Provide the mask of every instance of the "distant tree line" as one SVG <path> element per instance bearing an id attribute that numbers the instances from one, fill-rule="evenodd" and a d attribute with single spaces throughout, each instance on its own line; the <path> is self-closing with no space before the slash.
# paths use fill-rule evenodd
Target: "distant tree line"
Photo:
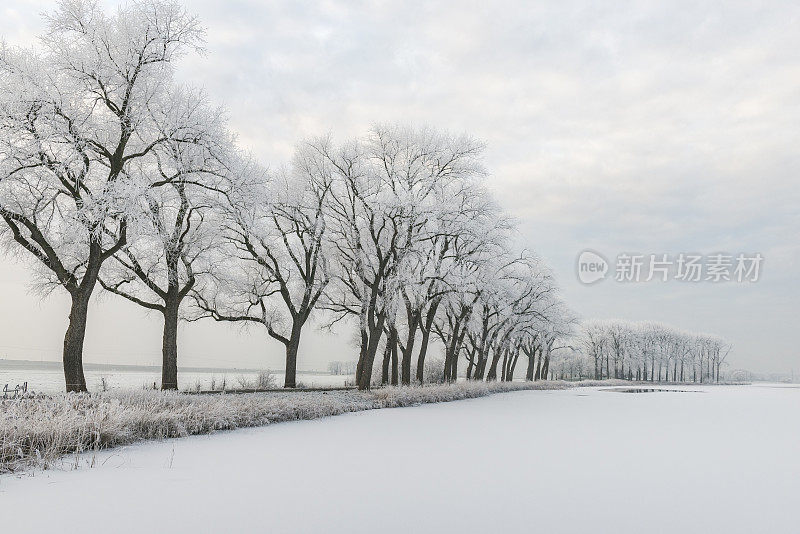
<path id="1" fill-rule="evenodd" d="M 651 322 L 635 322 L 616 320 L 607 321 L 593 320 L 581 324 L 576 337 L 577 345 L 570 357 L 560 360 L 556 366 L 556 377 L 570 379 L 592 378 L 597 379 L 611 378 L 629 380 L 657 382 L 719 382 L 721 369 L 731 348 L 725 340 L 715 335 L 686 332 L 661 323 Z"/>

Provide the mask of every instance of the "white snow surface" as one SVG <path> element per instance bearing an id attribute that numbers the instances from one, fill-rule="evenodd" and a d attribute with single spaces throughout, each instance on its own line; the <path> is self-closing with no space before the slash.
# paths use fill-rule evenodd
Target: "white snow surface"
<path id="1" fill-rule="evenodd" d="M 278 532 L 392 532 L 705 533 L 800 532 L 800 514 L 796 506 L 800 497 L 800 388 L 755 385 L 679 387 L 693 392 L 618 393 L 590 387 L 556 391 L 522 391 L 435 405 L 381 410 L 129 446 L 80 457 L 81 468 L 69 470 L 70 460 L 65 460 L 63 469 L 0 477 L 0 527 L 3 531 L 36 533 L 97 531 L 125 533 Z"/>

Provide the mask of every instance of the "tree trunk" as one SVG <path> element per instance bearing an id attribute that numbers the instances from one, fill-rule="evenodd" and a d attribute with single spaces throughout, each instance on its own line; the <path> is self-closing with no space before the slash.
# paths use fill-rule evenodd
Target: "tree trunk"
<path id="1" fill-rule="evenodd" d="M 453 365 L 453 360 L 457 358 L 456 354 L 461 325 L 461 316 L 455 318 L 452 326 L 451 333 L 452 336 L 446 345 L 443 377 L 445 382 L 455 381 L 455 377 L 452 375 Z"/>
<path id="2" fill-rule="evenodd" d="M 401 383 L 404 385 L 410 385 L 411 379 L 411 360 L 415 343 L 416 335 L 420 321 L 418 312 L 414 311 L 407 311 L 408 329 L 408 333 L 405 345 L 400 347 L 401 353 Z"/>
<path id="3" fill-rule="evenodd" d="M 472 380 L 477 378 L 476 374 L 477 370 L 477 360 L 478 348 L 476 344 L 475 346 L 474 340 L 470 337 L 471 343 L 471 347 L 472 348 L 468 349 L 466 357 L 468 361 L 468 366 L 466 370 L 465 375 L 467 380 Z"/>
<path id="4" fill-rule="evenodd" d="M 384 351 L 382 363 L 381 380 L 381 385 L 388 385 L 389 381 L 389 373 L 390 357 L 391 349 L 388 341 L 385 346 Z"/>
<path id="5" fill-rule="evenodd" d="M 510 367 L 506 377 L 509 382 L 513 380 L 515 370 L 519 357 L 520 353 L 518 348 L 515 353 L 512 357 Z"/>
<path id="6" fill-rule="evenodd" d="M 389 342 L 391 358 L 391 384 L 395 386 L 398 385 L 398 354 L 397 331 L 393 326 L 390 330 L 390 337 Z"/>
<path id="7" fill-rule="evenodd" d="M 493 355 L 491 364 L 488 372 L 486 378 L 487 381 L 492 381 L 497 379 L 497 366 L 502 352 L 504 352 L 504 349 L 495 349 Z"/>
<path id="8" fill-rule="evenodd" d="M 473 378 L 477 380 L 483 380 L 488 356 L 489 347 L 490 343 L 486 343 L 489 336 L 489 334 L 487 327 L 487 320 L 483 320 L 483 325 L 480 342 L 477 353 L 477 360 L 476 367 L 473 373 Z"/>
<path id="9" fill-rule="evenodd" d="M 410 385 L 411 379 L 411 360 L 413 348 L 413 338 L 410 346 L 406 346 L 405 348 L 401 347 L 400 378 L 402 385 Z"/>
<path id="10" fill-rule="evenodd" d="M 534 381 L 535 363 L 535 357 L 536 351 L 534 348 L 531 352 L 525 350 L 528 361 L 526 372 L 526 381 Z"/>
<path id="11" fill-rule="evenodd" d="M 91 290 L 86 292 L 73 294 L 69 318 L 69 324 L 65 335 L 63 349 L 63 364 L 66 387 L 66 392 L 86 392 L 87 388 L 82 363 L 82 357 L 88 313 L 88 306 Z"/>
<path id="12" fill-rule="evenodd" d="M 365 390 L 370 389 L 371 383 L 373 365 L 378 346 L 385 322 L 386 317 L 384 311 L 378 314 L 375 326 L 370 327 L 368 332 L 362 332 L 362 344 L 366 341 L 366 345 L 362 347 L 358 368 L 357 385 L 359 390 Z"/>
<path id="13" fill-rule="evenodd" d="M 460 351 L 460 347 L 455 349 L 450 361 L 450 367 L 449 374 L 451 382 L 456 382 L 458 374 L 458 363 Z"/>
<path id="14" fill-rule="evenodd" d="M 438 306 L 439 302 L 432 303 L 426 315 L 425 325 L 421 327 L 422 331 L 422 335 L 417 365 L 416 378 L 421 385 L 424 381 L 424 364 L 429 342 L 431 330 Z"/>
<path id="15" fill-rule="evenodd" d="M 430 333 L 430 328 L 426 328 L 428 329 L 423 330 L 422 335 L 419 354 L 417 360 L 416 379 L 420 385 L 424 382 L 424 366 Z"/>
<path id="16" fill-rule="evenodd" d="M 165 306 L 162 311 L 164 322 L 162 350 L 162 371 L 161 390 L 178 390 L 177 375 L 177 338 L 179 307 L 180 302 L 175 299 L 166 299 Z"/>
<path id="17" fill-rule="evenodd" d="M 471 312 L 471 306 L 462 306 L 458 317 L 455 322 L 453 330 L 453 336 L 450 353 L 450 359 L 446 360 L 445 381 L 456 382 L 458 375 L 458 361 L 463 341 L 467 331 L 467 326 Z"/>
<path id="18" fill-rule="evenodd" d="M 289 342 L 286 346 L 285 375 L 284 388 L 296 388 L 297 358 L 299 350 L 299 345 L 302 331 L 303 321 L 299 319 L 294 319 L 292 329 L 290 336 Z"/>
<path id="19" fill-rule="evenodd" d="M 369 344 L 369 334 L 366 326 L 362 325 L 360 329 L 360 337 L 361 339 L 359 353 L 359 357 L 357 361 L 355 379 L 356 385 L 360 384 L 364 363 L 366 360 L 366 354 Z"/>
<path id="20" fill-rule="evenodd" d="M 549 378 L 549 370 L 550 356 L 550 352 L 549 347 L 544 357 L 543 371 L 543 375 L 542 379 L 544 380 L 548 380 Z"/>

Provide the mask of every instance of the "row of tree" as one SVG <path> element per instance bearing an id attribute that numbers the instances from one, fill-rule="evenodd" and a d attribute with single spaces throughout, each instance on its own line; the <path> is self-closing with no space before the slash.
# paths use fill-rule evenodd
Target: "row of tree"
<path id="1" fill-rule="evenodd" d="M 133 2 L 109 17 L 94 1 L 61 2 L 37 51 L 3 48 L 0 56 L 0 214 L 5 222 L 2 237 L 11 249 L 35 258 L 42 289 L 63 288 L 71 297 L 70 319 L 64 342 L 63 360 L 67 391 L 86 391 L 82 357 L 90 298 L 98 286 L 164 316 L 162 388 L 177 388 L 177 326 L 180 318 L 257 323 L 286 348 L 286 387 L 293 387 L 301 334 L 314 310 L 322 310 L 329 325 L 352 317 L 357 322 L 360 348 L 355 380 L 360 388 L 367 388 L 380 344 L 394 363 L 394 381 L 410 384 L 413 357 L 419 381 L 432 335 L 446 346 L 445 379 L 455 380 L 461 350 L 468 350 L 470 376 L 492 378 L 512 375 L 520 350 L 542 355 L 549 322 L 565 309 L 557 297 L 550 273 L 535 256 L 511 253 L 511 225 L 483 187 L 482 145 L 470 137 L 399 126 L 376 126 L 367 136 L 337 144 L 327 137 L 301 144 L 289 167 L 271 172 L 237 148 L 221 113 L 197 90 L 180 86 L 173 81 L 174 62 L 184 51 L 198 47 L 203 36 L 197 21 L 175 3 Z"/>
<path id="2" fill-rule="evenodd" d="M 594 320 L 583 323 L 577 338 L 579 353 L 558 363 L 558 377 L 579 378 L 589 377 L 597 379 L 610 378 L 647 381 L 696 382 L 719 382 L 721 369 L 731 348 L 725 340 L 715 335 L 686 332 L 661 323 L 652 322 L 606 321 Z"/>
<path id="3" fill-rule="evenodd" d="M 329 328 L 343 321 L 357 324 L 358 359 L 354 378 L 359 388 L 368 388 L 379 367 L 382 383 L 409 384 L 423 381 L 430 344 L 443 346 L 442 380 L 453 381 L 462 373 L 473 380 L 512 380 L 521 355 L 530 381 L 552 377 L 551 362 L 568 357 L 575 318 L 560 297 L 551 272 L 536 255 L 513 248 L 513 225 L 484 187 L 483 145 L 469 136 L 398 125 L 376 125 L 365 136 L 338 142 L 327 136 L 299 144 L 289 165 L 272 171 L 238 148 L 221 112 L 199 90 L 178 85 L 173 79 L 175 59 L 203 41 L 199 23 L 176 3 L 148 1 L 130 3 L 109 17 L 94 1 L 62 1 L 38 50 L 0 49 L 0 215 L 5 223 L 0 236 L 9 249 L 33 259 L 43 290 L 64 289 L 71 297 L 69 324 L 64 340 L 63 361 L 67 391 L 86 391 L 82 357 L 90 300 L 97 286 L 163 316 L 163 389 L 177 389 L 178 321 L 207 319 L 258 325 L 285 348 L 285 387 L 294 387 L 302 333 L 314 315 Z M 639 377 L 652 377 L 654 365 L 674 361 L 642 350 Z M 615 376 L 633 373 L 628 348 L 615 359 Z M 595 375 L 610 376 L 608 349 L 603 346 L 604 370 L 598 355 Z"/>

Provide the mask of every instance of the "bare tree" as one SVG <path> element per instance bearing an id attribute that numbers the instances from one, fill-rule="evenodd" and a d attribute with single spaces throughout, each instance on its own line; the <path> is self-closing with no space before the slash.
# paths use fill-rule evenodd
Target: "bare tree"
<path id="1" fill-rule="evenodd" d="M 412 273 L 422 249 L 438 233 L 434 223 L 442 219 L 435 214 L 448 206 L 447 199 L 457 195 L 482 170 L 476 160 L 482 147 L 467 137 L 454 137 L 428 129 L 415 130 L 398 126 L 376 126 L 364 140 L 354 142 L 340 149 L 334 149 L 326 139 L 318 144 L 319 152 L 329 160 L 337 172 L 330 203 L 337 273 L 333 290 L 325 306 L 335 314 L 334 322 L 350 315 L 358 317 L 361 346 L 356 378 L 359 388 L 369 388 L 375 354 L 384 330 L 396 328 L 386 320 L 401 298 L 401 290 L 409 280 L 419 281 Z M 402 371 L 404 384 L 410 381 L 410 344 L 408 336 L 404 345 Z M 412 309 L 411 328 L 422 322 L 418 311 Z"/>
<path id="2" fill-rule="evenodd" d="M 332 187 L 332 169 L 329 162 L 312 146 L 303 146 L 296 153 L 291 169 L 267 179 L 265 171 L 260 171 L 262 179 L 228 197 L 225 216 L 226 236 L 233 248 L 227 262 L 220 260 L 223 267 L 215 271 L 216 287 L 194 293 L 195 300 L 202 313 L 219 321 L 254 323 L 263 324 L 270 336 L 285 346 L 285 388 L 296 388 L 297 361 L 302 332 L 330 281 L 329 266 L 326 256 L 330 251 L 326 217 L 326 203 Z"/>
<path id="3" fill-rule="evenodd" d="M 687 365 L 692 371 L 691 380 L 695 382 L 719 381 L 720 368 L 731 348 L 729 344 L 717 336 L 682 331 L 665 324 L 650 321 L 630 322 L 617 320 L 609 321 L 586 321 L 581 328 L 580 340 L 582 354 L 574 354 L 576 358 L 586 357 L 593 362 L 595 379 L 612 378 L 609 361 L 614 361 L 614 378 L 657 382 L 665 381 L 682 382 L 690 379 L 686 370 Z"/>
<path id="4" fill-rule="evenodd" d="M 139 212 L 131 213 L 128 243 L 115 254 L 116 262 L 107 262 L 101 272 L 100 283 L 105 289 L 147 309 L 161 312 L 164 321 L 162 347 L 162 389 L 177 389 L 178 323 L 182 303 L 203 273 L 207 271 L 214 250 L 221 245 L 219 207 L 228 189 L 226 161 L 232 151 L 228 136 L 216 127 L 223 121 L 218 111 L 207 109 L 200 94 L 175 105 L 184 115 L 183 122 L 195 121 L 198 138 L 190 145 L 172 142 L 164 143 L 153 151 L 158 159 L 157 176 L 139 201 Z"/>
<path id="5" fill-rule="evenodd" d="M 491 305 L 496 309 L 493 322 L 490 348 L 492 355 L 486 375 L 486 380 L 496 380 L 498 376 L 498 366 L 502 360 L 500 368 L 500 379 L 507 379 L 511 370 L 523 349 L 524 343 L 523 336 L 530 331 L 533 322 L 547 322 L 547 311 L 557 303 L 555 284 L 551 273 L 539 258 L 524 251 L 517 257 L 504 261 L 498 271 L 497 283 L 492 291 L 494 295 Z"/>
<path id="6" fill-rule="evenodd" d="M 493 279 L 495 273 L 487 271 L 492 260 L 504 254 L 508 246 L 507 235 L 511 225 L 508 219 L 501 214 L 491 197 L 480 186 L 462 188 L 458 194 L 451 197 L 445 208 L 437 212 L 436 229 L 412 258 L 418 262 L 409 269 L 410 275 L 402 289 L 409 325 L 413 316 L 422 335 L 417 360 L 417 381 L 423 383 L 423 372 L 431 334 L 436 326 L 435 320 L 442 312 L 441 305 L 462 297 L 467 299 L 484 296 L 475 283 Z M 439 335 L 452 356 L 456 348 L 464 342 L 464 338 L 450 337 L 439 328 Z M 453 366 L 458 364 L 451 358 L 445 358 L 445 365 L 451 369 L 445 375 L 454 380 Z M 458 330 L 463 334 L 469 333 L 461 327 L 469 320 L 465 316 L 459 323 Z M 409 326 L 409 337 L 413 340 L 414 330 Z M 480 280 L 479 272 L 484 274 L 484 280 Z M 471 297 L 464 295 L 471 292 Z"/>

